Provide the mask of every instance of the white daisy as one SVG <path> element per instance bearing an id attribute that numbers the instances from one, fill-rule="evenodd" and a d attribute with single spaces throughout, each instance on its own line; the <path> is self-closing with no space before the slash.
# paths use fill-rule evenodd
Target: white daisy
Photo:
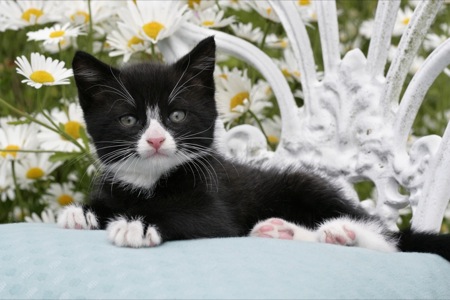
<path id="1" fill-rule="evenodd" d="M 188 5 L 189 8 L 193 10 L 199 11 L 207 9 L 212 7 L 216 5 L 215 0 L 183 0 L 182 2 Z"/>
<path id="2" fill-rule="evenodd" d="M 56 183 L 52 183 L 43 198 L 44 203 L 48 204 L 50 209 L 56 211 L 65 206 L 72 204 L 79 204 L 83 202 L 84 196 L 82 193 L 75 191 L 74 183 L 68 182 L 70 183 L 61 183 L 63 184 Z"/>
<path id="3" fill-rule="evenodd" d="M 74 27 L 69 24 L 71 23 L 67 23 L 62 26 L 59 24 L 55 24 L 54 26 L 45 28 L 37 31 L 27 33 L 28 40 L 40 41 L 44 41 L 44 44 L 57 44 L 63 41 L 68 38 L 73 38 L 85 33 L 80 31 L 80 27 Z"/>
<path id="4" fill-rule="evenodd" d="M 25 221 L 29 223 L 48 223 L 52 224 L 56 223 L 56 218 L 54 212 L 50 209 L 44 209 L 46 210 L 42 211 L 40 216 L 35 213 L 32 213 L 31 217 L 29 216 L 25 216 Z"/>
<path id="5" fill-rule="evenodd" d="M 30 1 L 23 0 L 19 1 L 4 0 L 0 2 L 0 17 L 3 29 L 4 30 L 9 29 L 14 30 L 38 24 L 44 24 L 50 22 L 54 22 L 60 20 L 60 15 L 54 12 L 57 2 L 53 1 L 34 0 Z"/>
<path id="6" fill-rule="evenodd" d="M 413 14 L 413 10 L 406 6 L 404 10 L 400 9 L 399 8 L 398 12 L 392 35 L 395 36 L 401 36 L 408 25 L 411 19 Z"/>
<path id="7" fill-rule="evenodd" d="M 1 157 L 0 158 L 0 199 L 3 203 L 7 200 L 14 200 L 15 198 L 15 191 L 10 161 Z"/>
<path id="8" fill-rule="evenodd" d="M 252 10 L 247 1 L 243 0 L 219 0 L 219 3 L 220 7 L 225 8 L 230 8 L 239 11 L 244 11 L 248 12 Z"/>
<path id="9" fill-rule="evenodd" d="M 269 48 L 276 49 L 284 49 L 288 47 L 289 45 L 289 41 L 286 37 L 282 37 L 278 36 L 275 34 L 268 34 L 265 41 L 265 46 Z"/>
<path id="10" fill-rule="evenodd" d="M 247 2 L 255 11 L 263 17 L 272 21 L 278 23 L 280 22 L 279 18 L 276 14 L 271 5 L 267 0 L 261 0 L 257 1 Z"/>
<path id="11" fill-rule="evenodd" d="M 429 33 L 431 34 L 427 34 L 423 43 L 423 46 L 426 51 L 432 51 L 438 47 L 441 44 L 449 38 L 445 35 L 438 35 L 434 33 Z"/>
<path id="12" fill-rule="evenodd" d="M 57 124 L 61 124 L 67 134 L 77 141 L 78 143 L 82 143 L 80 135 L 80 129 L 85 127 L 85 125 L 81 108 L 78 104 L 70 103 L 67 109 L 67 112 L 59 109 L 60 108 L 55 108 L 49 113 L 46 114 Z M 40 133 L 38 133 L 37 138 L 40 144 L 41 149 L 67 152 L 78 151 L 80 150 L 74 143 L 53 131 L 46 128 L 42 127 Z M 44 116 L 38 116 L 39 120 L 46 123 L 50 123 Z"/>
<path id="13" fill-rule="evenodd" d="M 262 125 L 263 128 L 269 142 L 270 143 L 274 146 L 275 146 L 279 143 L 281 135 L 281 120 L 280 116 L 276 115 L 271 118 L 266 118 L 261 121 Z"/>
<path id="14" fill-rule="evenodd" d="M 76 25 L 88 25 L 91 20 L 94 26 L 107 20 L 114 16 L 119 8 L 123 10 L 124 1 L 109 1 L 91 0 L 90 2 L 92 17 L 89 13 L 89 6 L 88 1 L 79 0 L 71 1 L 59 1 L 59 8 L 64 22 L 69 22 Z"/>
<path id="15" fill-rule="evenodd" d="M 25 56 L 17 57 L 15 62 L 18 67 L 16 69 L 18 73 L 26 77 L 22 82 L 38 89 L 44 85 L 57 85 L 70 84 L 68 77 L 74 76 L 73 75 L 72 69 L 68 69 L 64 68 L 65 62 L 56 60 L 37 53 L 31 53 L 31 65 Z"/>
<path id="16" fill-rule="evenodd" d="M 245 23 L 238 23 L 236 24 L 232 24 L 230 25 L 235 35 L 242 38 L 250 41 L 256 43 L 260 43 L 263 37 L 263 33 L 259 27 L 257 27 L 253 28 L 253 24 L 251 23 L 243 24 Z"/>
<path id="17" fill-rule="evenodd" d="M 362 22 L 359 29 L 359 34 L 366 38 L 366 39 L 370 39 L 372 36 L 373 27 L 375 22 L 374 23 L 374 19 L 370 19 Z"/>
<path id="18" fill-rule="evenodd" d="M 233 23 L 235 20 L 234 16 L 229 17 L 227 18 L 223 18 L 224 14 L 224 10 L 217 11 L 213 9 L 206 9 L 208 10 L 196 11 L 191 19 L 192 22 L 198 25 L 209 28 L 218 28 L 225 27 Z"/>
<path id="19" fill-rule="evenodd" d="M 128 3 L 127 9 L 123 9 L 118 12 L 120 18 L 128 27 L 132 28 L 135 33 L 135 35 L 142 39 L 155 43 L 173 34 L 187 19 L 187 5 L 180 5 L 180 2 L 170 1 L 144 1 L 136 0 L 135 2 L 129 1 Z"/>
<path id="20" fill-rule="evenodd" d="M 145 50 L 150 48 L 149 42 L 144 40 L 137 36 L 135 32 L 123 23 L 119 23 L 118 26 L 119 31 L 115 30 L 110 33 L 107 38 L 107 42 L 112 50 L 108 55 L 112 57 L 117 56 L 123 56 L 123 61 L 126 62 L 130 59 L 131 55 L 137 52 L 145 51 Z"/>
<path id="21" fill-rule="evenodd" d="M 61 52 L 69 48 L 73 45 L 75 45 L 76 40 L 68 37 L 63 37 L 63 39 L 58 43 L 54 44 L 52 43 L 42 44 L 42 48 L 44 52 L 48 52 L 53 54 Z"/>
<path id="22" fill-rule="evenodd" d="M 300 83 L 301 83 L 300 78 L 300 73 L 298 64 L 291 49 L 287 48 L 283 51 L 283 55 L 284 59 L 282 59 L 274 60 L 282 72 L 285 77 L 289 80 L 290 80 L 294 79 Z"/>
<path id="23" fill-rule="evenodd" d="M 251 81 L 247 75 L 247 70 L 241 71 L 235 68 L 233 70 L 224 72 L 223 71 L 216 74 L 217 100 L 218 107 L 222 120 L 229 125 L 238 118 L 242 116 L 250 110 L 254 114 L 259 118 L 264 118 L 263 113 L 264 109 L 272 106 L 271 102 L 267 101 L 267 97 L 263 96 L 265 91 L 261 85 L 252 86 Z"/>
<path id="24" fill-rule="evenodd" d="M 35 137 L 38 131 L 38 127 L 35 123 L 14 125 L 11 125 L 11 122 L 16 122 L 19 120 L 8 117 L 0 119 L 0 157 L 10 159 L 20 159 L 27 155 L 23 152 L 17 152 L 17 150 L 33 150 L 37 148 L 37 142 Z"/>
<path id="25" fill-rule="evenodd" d="M 299 13 L 304 23 L 308 24 L 311 22 L 317 22 L 318 18 L 317 14 L 317 10 L 316 8 L 313 0 L 299 0 L 295 2 Z"/>
<path id="26" fill-rule="evenodd" d="M 50 162 L 51 153 L 29 153 L 25 159 L 21 160 L 20 164 L 17 164 L 16 170 L 17 178 L 19 181 L 27 183 L 33 182 L 37 180 L 43 180 L 49 178 L 50 174 L 63 163 L 59 162 Z"/>

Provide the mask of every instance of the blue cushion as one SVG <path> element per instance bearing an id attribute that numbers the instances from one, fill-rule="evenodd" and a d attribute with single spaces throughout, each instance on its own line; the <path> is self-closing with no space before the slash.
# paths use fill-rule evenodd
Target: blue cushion
<path id="1" fill-rule="evenodd" d="M 109 244 L 104 231 L 63 230 L 51 224 L 9 224 L 0 226 L 0 299 L 39 298 L 96 298 L 109 299 L 142 298 L 237 299 L 342 298 L 411 299 L 450 298 L 450 263 L 435 255 L 428 254 L 402 253 L 387 254 L 358 248 L 352 248 L 323 244 L 260 238 L 228 238 L 167 242 L 156 248 L 133 249 L 116 247 Z"/>

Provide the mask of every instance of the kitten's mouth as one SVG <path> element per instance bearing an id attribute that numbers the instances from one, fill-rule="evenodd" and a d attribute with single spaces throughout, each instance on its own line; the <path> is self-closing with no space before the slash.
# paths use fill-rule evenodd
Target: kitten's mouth
<path id="1" fill-rule="evenodd" d="M 141 157 L 145 159 L 150 159 L 162 157 L 166 158 L 170 156 L 162 152 L 158 151 L 151 151 L 153 152 L 149 152 L 142 154 L 141 153 Z"/>

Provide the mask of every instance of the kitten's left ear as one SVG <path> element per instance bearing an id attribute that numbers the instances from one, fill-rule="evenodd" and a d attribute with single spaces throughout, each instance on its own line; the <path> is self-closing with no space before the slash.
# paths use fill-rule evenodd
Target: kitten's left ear
<path id="1" fill-rule="evenodd" d="M 214 39 L 214 35 L 204 39 L 197 44 L 192 51 L 187 54 L 177 61 L 173 66 L 183 72 L 187 71 L 193 76 L 195 76 L 204 81 L 213 83 L 213 75 L 215 67 L 215 57 L 216 45 Z"/>

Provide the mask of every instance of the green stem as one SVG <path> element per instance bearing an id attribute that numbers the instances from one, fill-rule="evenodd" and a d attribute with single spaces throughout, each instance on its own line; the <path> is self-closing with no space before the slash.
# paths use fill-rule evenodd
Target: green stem
<path id="1" fill-rule="evenodd" d="M 0 149 L 0 152 L 10 152 L 17 153 L 15 152 L 28 153 L 72 153 L 70 152 L 66 152 L 51 150 L 19 150 L 21 149 L 17 150 Z"/>
<path id="2" fill-rule="evenodd" d="M 156 60 L 156 55 L 155 44 L 153 43 L 151 43 L 151 50 L 152 56 L 152 60 Z"/>
<path id="3" fill-rule="evenodd" d="M 62 136 L 73 143 L 85 154 L 86 150 L 78 141 L 68 134 L 66 132 L 62 131 L 57 127 L 53 128 L 53 127 L 46 124 L 33 117 L 27 113 L 21 111 L 16 108 L 10 104 L 5 100 L 1 98 L 0 99 L 0 103 L 19 115 L 24 117 L 28 120 L 35 123 L 40 125 Z"/>
<path id="4" fill-rule="evenodd" d="M 12 173 L 13 181 L 15 189 L 16 198 L 20 208 L 21 211 L 22 219 L 25 215 L 25 207 L 19 185 L 17 181 L 17 179 L 15 167 L 15 160 L 11 160 Z"/>
<path id="5" fill-rule="evenodd" d="M 268 20 L 267 21 L 265 25 L 264 33 L 263 37 L 259 46 L 260 50 L 264 51 L 263 50 L 265 45 L 266 39 L 268 35 L 270 28 L 272 24 L 272 22 Z"/>
<path id="6" fill-rule="evenodd" d="M 249 108 L 248 112 L 251 116 L 256 122 L 258 125 L 258 126 L 265 137 L 267 142 L 267 143 L 272 150 L 274 150 L 272 145 L 269 140 L 267 135 L 263 127 L 261 122 L 254 112 L 252 112 Z"/>

